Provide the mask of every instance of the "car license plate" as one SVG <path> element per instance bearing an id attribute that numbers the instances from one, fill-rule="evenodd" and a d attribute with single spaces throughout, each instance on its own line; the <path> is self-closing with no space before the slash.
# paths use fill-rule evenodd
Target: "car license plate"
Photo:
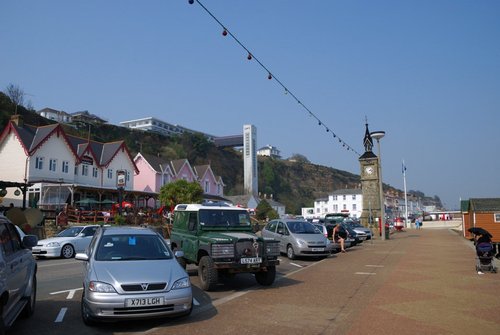
<path id="1" fill-rule="evenodd" d="M 40 249 L 32 248 L 32 253 L 39 253 L 42 251 Z"/>
<path id="2" fill-rule="evenodd" d="M 163 305 L 164 303 L 164 297 L 152 297 L 148 298 L 130 298 L 125 300 L 125 306 L 128 307 L 135 307 L 152 306 Z"/>
<path id="3" fill-rule="evenodd" d="M 257 264 L 262 263 L 262 258 L 260 257 L 254 257 L 252 258 L 241 258 L 241 264 Z"/>
<path id="4" fill-rule="evenodd" d="M 364 240 L 366 240 L 366 236 L 361 236 L 363 237 L 358 238 L 363 241 Z"/>
<path id="5" fill-rule="evenodd" d="M 312 248 L 312 250 L 313 252 L 324 251 L 324 248 Z"/>

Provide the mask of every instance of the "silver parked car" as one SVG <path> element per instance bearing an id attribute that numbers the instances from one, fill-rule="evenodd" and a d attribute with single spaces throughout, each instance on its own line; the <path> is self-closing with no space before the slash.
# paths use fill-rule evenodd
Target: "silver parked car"
<path id="1" fill-rule="evenodd" d="M 330 241 L 309 222 L 295 219 L 277 219 L 269 222 L 262 231 L 262 236 L 268 238 L 274 238 L 280 242 L 280 252 L 285 253 L 289 259 L 294 259 L 298 256 L 303 256 L 326 257 L 330 254 L 331 250 Z"/>
<path id="2" fill-rule="evenodd" d="M 81 314 L 85 324 L 92 325 L 97 321 L 112 320 L 128 320 L 136 318 L 146 318 L 189 315 L 193 307 L 192 289 L 188 274 L 179 264 L 176 257 L 183 257 L 182 251 L 178 251 L 174 256 L 162 236 L 148 228 L 130 227 L 103 227 L 96 232 L 86 253 L 77 253 L 76 259 L 85 261 Z"/>
<path id="3" fill-rule="evenodd" d="M 7 218 L 0 214 L 0 306 L 0 334 L 4 334 L 7 328 L 9 328 L 20 315 L 24 317 L 29 317 L 34 313 L 36 300 L 36 294 L 37 282 L 36 278 L 37 266 L 36 262 L 29 249 L 37 243 L 37 237 L 34 235 L 26 235 L 20 236 L 22 231 Z"/>

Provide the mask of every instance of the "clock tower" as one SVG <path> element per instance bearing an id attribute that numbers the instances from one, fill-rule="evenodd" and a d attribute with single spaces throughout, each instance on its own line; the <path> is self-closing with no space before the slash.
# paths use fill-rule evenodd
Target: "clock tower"
<path id="1" fill-rule="evenodd" d="M 373 228 L 377 228 L 374 218 L 380 217 L 381 212 L 379 182 L 379 161 L 377 156 L 372 151 L 373 145 L 373 141 L 368 129 L 368 125 L 366 122 L 366 129 L 364 139 L 364 145 L 365 151 L 363 155 L 361 155 L 359 159 L 361 171 L 361 184 L 363 199 L 363 205 L 361 217 L 361 224 L 367 227 Z"/>

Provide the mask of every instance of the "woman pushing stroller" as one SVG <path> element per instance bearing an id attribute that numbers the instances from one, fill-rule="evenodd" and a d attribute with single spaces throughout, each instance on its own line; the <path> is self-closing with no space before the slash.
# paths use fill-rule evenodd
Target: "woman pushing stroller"
<path id="1" fill-rule="evenodd" d="M 476 267 L 477 273 L 481 275 L 485 273 L 482 271 L 488 271 L 496 273 L 497 270 L 493 263 L 494 249 L 491 239 L 492 235 L 484 229 L 480 228 L 473 227 L 468 230 L 474 235 L 474 241 L 476 252 L 477 258 Z"/>

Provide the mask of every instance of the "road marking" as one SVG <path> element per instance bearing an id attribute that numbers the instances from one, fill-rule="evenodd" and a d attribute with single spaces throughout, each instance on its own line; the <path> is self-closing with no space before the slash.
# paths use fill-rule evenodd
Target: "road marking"
<path id="1" fill-rule="evenodd" d="M 370 272 L 372 273 L 368 272 L 355 272 L 355 274 L 360 275 L 374 275 L 377 273 Z"/>
<path id="2" fill-rule="evenodd" d="M 293 265 L 300 268 L 303 268 L 303 266 L 292 262 L 288 264 Z"/>
<path id="3" fill-rule="evenodd" d="M 68 294 L 66 299 L 69 300 L 73 298 L 77 290 L 81 290 L 84 288 L 79 288 L 75 289 L 67 290 L 62 291 L 52 292 L 48 294 L 53 295 L 65 293 L 67 292 Z"/>
<path id="4" fill-rule="evenodd" d="M 67 313 L 67 308 L 65 307 L 63 308 L 61 308 L 61 309 L 55 321 L 53 322 L 58 323 L 59 323 L 63 321 L 66 311 Z"/>
<path id="5" fill-rule="evenodd" d="M 364 265 L 367 267 L 381 268 L 385 266 L 382 265 Z"/>
<path id="6" fill-rule="evenodd" d="M 200 304 L 194 297 L 193 299 L 193 303 L 195 306 L 199 306 Z"/>

